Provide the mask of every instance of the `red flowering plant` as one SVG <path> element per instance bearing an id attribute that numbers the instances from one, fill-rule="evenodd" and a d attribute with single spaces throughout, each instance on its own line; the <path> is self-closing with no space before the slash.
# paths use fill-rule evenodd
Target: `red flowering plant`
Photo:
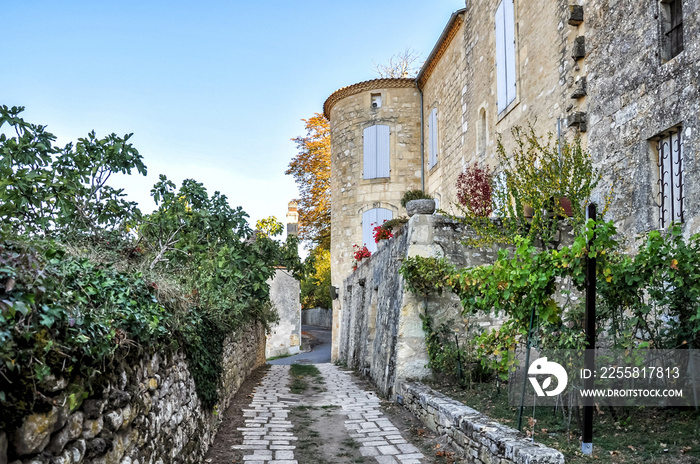
<path id="1" fill-rule="evenodd" d="M 393 238 L 393 233 L 389 230 L 383 228 L 383 225 L 379 225 L 373 228 L 373 236 L 375 243 L 379 243 L 380 240 L 384 240 L 386 239 Z M 386 220 L 383 221 L 386 223 Z"/>
<path id="2" fill-rule="evenodd" d="M 493 175 L 487 166 L 486 168 L 480 168 L 474 163 L 458 176 L 457 183 L 457 197 L 460 204 L 468 215 L 475 218 L 485 218 L 490 216 L 493 210 L 492 198 L 493 194 Z"/>
<path id="3" fill-rule="evenodd" d="M 363 258 L 367 258 L 371 256 L 371 253 L 366 246 L 359 247 L 356 243 L 353 247 L 356 251 L 353 252 L 353 257 L 355 261 L 355 265 L 360 262 Z"/>

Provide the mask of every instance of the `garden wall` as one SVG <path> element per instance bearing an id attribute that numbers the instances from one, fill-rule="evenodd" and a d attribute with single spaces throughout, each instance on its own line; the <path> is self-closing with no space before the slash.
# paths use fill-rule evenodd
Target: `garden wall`
<path id="1" fill-rule="evenodd" d="M 444 323 L 456 334 L 461 347 L 467 344 L 468 334 L 500 325 L 500 319 L 484 314 L 471 315 L 467 320 L 462 315 L 462 307 L 459 297 L 449 292 L 431 295 L 427 300 L 407 290 L 399 271 L 405 258 L 415 256 L 447 258 L 449 262 L 460 268 L 478 266 L 492 263 L 497 259 L 499 244 L 480 250 L 462 245 L 466 238 L 474 236 L 474 231 L 464 224 L 439 215 L 416 215 L 391 239 L 379 241 L 377 252 L 361 261 L 356 271 L 345 279 L 343 298 L 340 311 L 339 360 L 370 377 L 383 394 L 393 398 L 396 379 L 419 379 L 432 377 L 431 371 L 427 366 L 429 362 L 421 316 L 426 312 L 431 315 L 435 329 Z M 554 242 L 555 246 L 570 244 L 573 236 L 571 227 L 562 225 Z"/>
<path id="2" fill-rule="evenodd" d="M 566 460 L 561 452 L 533 442 L 515 429 L 502 425 L 477 411 L 433 390 L 426 386 L 417 382 L 398 381 L 396 391 L 398 401 L 432 431 L 448 438 L 453 447 L 475 464 L 508 464 L 512 463 L 523 464 L 563 464 Z"/>
<path id="3" fill-rule="evenodd" d="M 332 309 L 320 308 L 312 308 L 310 309 L 302 310 L 302 324 L 314 326 L 318 327 L 331 328 L 332 326 Z"/>
<path id="4" fill-rule="evenodd" d="M 58 379 L 38 386 L 53 405 L 49 411 L 28 416 L 18 430 L 10 434 L 0 430 L 0 464 L 74 464 L 83 463 L 106 464 L 145 464 L 200 463 L 213 440 L 221 420 L 221 413 L 226 410 L 232 398 L 248 375 L 264 362 L 265 338 L 264 328 L 259 324 L 249 324 L 226 338 L 224 343 L 222 385 L 219 395 L 220 401 L 213 411 L 203 407 L 195 391 L 195 385 L 184 354 L 180 351 L 145 355 L 136 360 L 116 361 L 106 371 L 106 384 L 101 392 L 92 394 L 83 401 L 83 387 Z"/>
<path id="5" fill-rule="evenodd" d="M 444 256 L 452 263 L 461 267 L 482 265 L 493 262 L 497 256 L 497 246 L 487 250 L 469 249 L 460 243 L 472 232 L 462 224 L 439 215 L 414 215 L 393 239 L 380 241 L 378 250 L 371 258 L 362 260 L 358 268 L 344 281 L 345 291 L 340 313 L 341 323 L 339 346 L 339 360 L 369 376 L 384 394 L 392 397 L 395 379 L 423 378 L 432 376 L 427 366 L 429 362 L 420 315 L 426 311 L 424 299 L 405 290 L 403 278 L 399 274 L 403 259 L 412 256 Z M 461 323 L 453 324 L 463 342 L 466 337 L 461 312 L 462 307 L 456 295 L 447 293 L 440 296 L 431 296 L 426 306 L 437 325 L 457 321 Z M 483 315 L 471 318 L 468 322 L 485 328 L 497 323 L 493 318 Z"/>

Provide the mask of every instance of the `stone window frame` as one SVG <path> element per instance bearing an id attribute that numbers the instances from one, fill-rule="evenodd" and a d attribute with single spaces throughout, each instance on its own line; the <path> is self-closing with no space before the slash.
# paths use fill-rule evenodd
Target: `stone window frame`
<path id="1" fill-rule="evenodd" d="M 649 144 L 651 167 L 653 174 L 653 198 L 655 221 L 659 230 L 665 230 L 673 222 L 685 223 L 685 196 L 684 192 L 686 179 L 684 153 L 683 124 L 677 124 L 648 139 Z M 667 182 L 662 183 L 665 178 L 671 181 L 672 185 Z M 665 159 L 660 159 L 663 152 Z M 672 211 L 667 211 L 666 205 Z M 676 218 L 667 217 L 672 215 Z M 664 162 L 667 158 L 668 162 Z"/>
<path id="2" fill-rule="evenodd" d="M 659 54 L 662 64 L 670 61 L 683 52 L 684 48 L 683 19 L 682 0 L 657 0 L 658 12 L 657 11 L 658 22 L 659 44 Z"/>

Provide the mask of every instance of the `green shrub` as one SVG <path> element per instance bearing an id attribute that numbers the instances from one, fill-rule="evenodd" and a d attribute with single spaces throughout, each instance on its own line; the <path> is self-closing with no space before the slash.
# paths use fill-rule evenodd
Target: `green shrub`
<path id="1" fill-rule="evenodd" d="M 433 197 L 421 190 L 410 190 L 405 192 L 401 200 L 401 205 L 406 208 L 406 205 L 409 201 L 421 199 L 428 199 L 432 201 Z"/>

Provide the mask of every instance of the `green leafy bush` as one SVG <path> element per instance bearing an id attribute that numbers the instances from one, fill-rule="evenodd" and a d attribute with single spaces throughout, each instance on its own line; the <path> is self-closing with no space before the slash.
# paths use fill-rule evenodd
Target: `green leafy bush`
<path id="1" fill-rule="evenodd" d="M 231 208 L 226 197 L 217 192 L 210 196 L 202 184 L 187 178 L 176 193 L 176 186 L 163 175 L 151 191 L 159 209 L 144 217 L 132 202 L 125 201 L 123 192 L 106 185 L 112 173 L 147 172 L 138 152 L 127 142 L 130 136 L 98 139 L 93 134 L 61 149 L 51 145 L 56 138 L 42 127 L 25 122 L 19 115 L 23 108 L 0 108 L 0 126 L 9 125 L 16 135 L 0 134 L 0 216 L 3 222 L 0 238 L 0 423 L 0 428 L 12 430 L 27 413 L 48 407 L 40 392 L 42 380 L 50 374 L 91 387 L 97 385 L 113 360 L 148 350 L 184 348 L 201 402 L 210 407 L 216 403 L 222 366 L 223 340 L 232 330 L 251 323 L 267 326 L 278 318 L 270 304 L 268 281 L 280 265 L 299 276 L 303 270 L 297 251 L 298 241 L 292 236 L 283 244 L 264 234 L 255 234 L 247 223 L 247 214 L 240 208 Z"/>

